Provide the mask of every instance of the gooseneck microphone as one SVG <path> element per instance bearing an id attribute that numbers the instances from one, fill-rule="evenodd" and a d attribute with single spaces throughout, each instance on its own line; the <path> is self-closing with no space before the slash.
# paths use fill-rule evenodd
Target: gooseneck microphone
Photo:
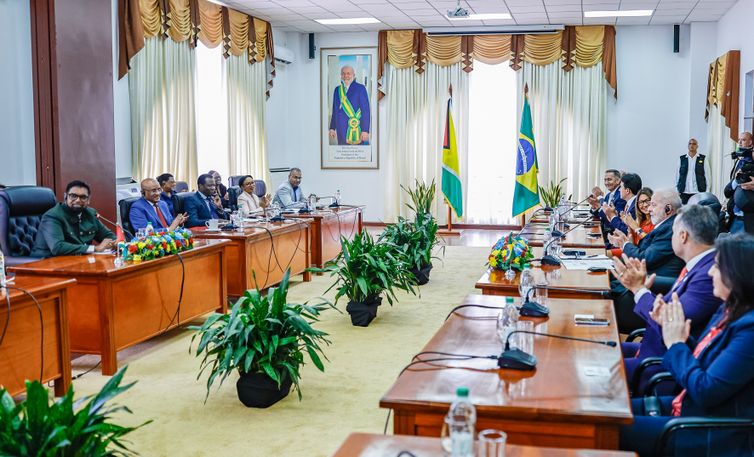
<path id="1" fill-rule="evenodd" d="M 134 234 L 129 231 L 122 226 L 122 225 L 112 221 L 106 218 L 97 212 L 96 215 L 97 219 L 101 220 L 108 223 L 109 224 L 117 229 L 119 226 L 131 239 L 135 238 Z"/>
<path id="2" fill-rule="evenodd" d="M 618 344 L 614 341 L 596 340 L 560 335 L 523 330 L 514 330 L 509 333 L 506 339 L 504 349 L 498 358 L 498 367 L 506 369 L 529 371 L 534 370 L 537 364 L 537 360 L 535 356 L 527 353 L 517 348 L 510 349 L 510 339 L 513 334 L 520 333 L 529 334 L 567 340 L 604 345 L 615 348 Z"/>
<path id="3" fill-rule="evenodd" d="M 544 249 L 544 255 L 540 261 L 542 265 L 560 266 L 562 263 L 557 257 L 548 254 L 549 248 L 551 244 L 561 238 L 565 237 L 569 233 L 581 226 L 582 226 L 591 220 L 590 218 L 586 218 L 585 220 L 581 221 L 577 224 L 570 228 L 565 232 L 552 233 L 552 239 L 545 244 Z"/>

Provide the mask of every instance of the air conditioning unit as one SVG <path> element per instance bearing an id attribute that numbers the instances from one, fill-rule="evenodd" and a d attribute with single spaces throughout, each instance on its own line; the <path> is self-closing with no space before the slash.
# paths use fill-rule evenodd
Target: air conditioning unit
<path id="1" fill-rule="evenodd" d="M 274 44 L 274 56 L 276 61 L 286 64 L 291 64 L 295 62 L 295 53 L 290 49 L 280 45 Z"/>
<path id="2" fill-rule="evenodd" d="M 425 28 L 424 31 L 428 36 L 448 36 L 471 35 L 492 35 L 505 34 L 516 35 L 527 34 L 531 35 L 538 34 L 554 34 L 565 29 L 565 25 L 512 25 L 510 26 L 501 26 L 497 27 L 493 26 L 485 27 L 439 27 Z"/>

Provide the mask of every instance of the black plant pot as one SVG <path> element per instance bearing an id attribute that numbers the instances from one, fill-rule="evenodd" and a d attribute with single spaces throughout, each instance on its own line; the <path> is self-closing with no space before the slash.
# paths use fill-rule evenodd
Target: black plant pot
<path id="1" fill-rule="evenodd" d="M 292 384 L 291 378 L 287 375 L 279 388 L 275 381 L 265 374 L 257 373 L 243 373 L 236 383 L 238 398 L 246 407 L 266 408 L 274 404 L 288 395 Z"/>
<path id="2" fill-rule="evenodd" d="M 430 262 L 430 264 L 426 265 L 420 269 L 411 269 L 412 273 L 416 279 L 418 285 L 424 285 L 429 282 L 430 271 L 432 270 L 433 266 Z"/>
<path id="3" fill-rule="evenodd" d="M 377 312 L 377 307 L 381 305 L 382 298 L 378 296 L 366 302 L 359 302 L 349 301 L 349 302 L 346 308 L 351 317 L 352 325 L 356 326 L 367 327 L 376 316 Z"/>

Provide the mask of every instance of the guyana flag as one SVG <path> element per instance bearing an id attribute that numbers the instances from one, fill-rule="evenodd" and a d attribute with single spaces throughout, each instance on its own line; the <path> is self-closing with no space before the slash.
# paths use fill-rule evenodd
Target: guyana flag
<path id="1" fill-rule="evenodd" d="M 451 113 L 451 98 L 448 101 L 443 145 L 442 158 L 442 166 L 441 187 L 445 200 L 455 213 L 457 218 L 461 218 L 463 214 L 462 191 L 458 154 L 456 142 L 456 136 Z"/>
<path id="2" fill-rule="evenodd" d="M 537 175 L 538 171 L 537 159 L 532 124 L 531 112 L 528 99 L 528 95 L 525 88 L 525 96 L 520 129 L 517 154 L 515 186 L 513 202 L 513 216 L 515 217 L 539 204 L 539 196 Z"/>

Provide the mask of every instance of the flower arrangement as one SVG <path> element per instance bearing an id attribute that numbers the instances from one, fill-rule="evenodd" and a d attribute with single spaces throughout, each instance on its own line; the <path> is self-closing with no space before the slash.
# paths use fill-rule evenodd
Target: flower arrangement
<path id="1" fill-rule="evenodd" d="M 488 260 L 488 265 L 492 268 L 498 270 L 507 270 L 511 269 L 521 271 L 529 265 L 534 256 L 532 250 L 527 240 L 519 236 L 515 236 L 511 233 L 497 241 L 490 254 Z"/>
<path id="2" fill-rule="evenodd" d="M 157 233 L 143 237 L 133 239 L 131 242 L 122 244 L 122 256 L 123 260 L 128 261 L 139 262 L 143 260 L 150 260 L 191 249 L 193 246 L 193 241 L 192 232 L 187 229 L 180 228 L 174 231 L 161 233 Z"/>

